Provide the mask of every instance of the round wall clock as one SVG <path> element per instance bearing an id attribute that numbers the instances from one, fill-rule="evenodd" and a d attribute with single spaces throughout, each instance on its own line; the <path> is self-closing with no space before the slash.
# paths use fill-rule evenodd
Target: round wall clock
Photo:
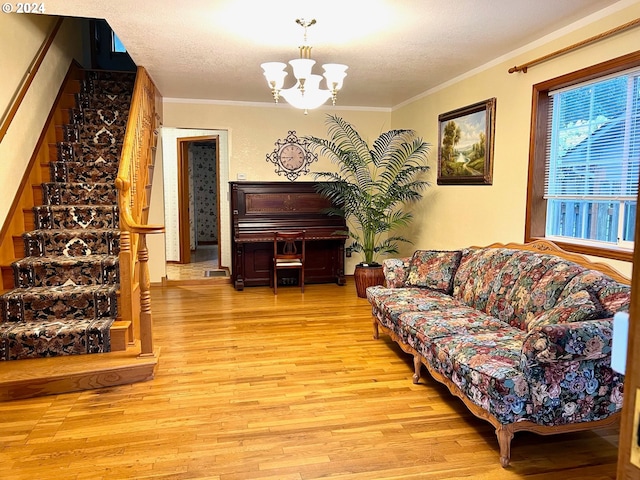
<path id="1" fill-rule="evenodd" d="M 309 173 L 308 165 L 312 162 L 317 161 L 318 155 L 308 150 L 308 142 L 303 139 L 298 139 L 295 131 L 289 131 L 286 138 L 276 141 L 275 145 L 276 147 L 272 153 L 266 155 L 266 160 L 275 164 L 276 168 L 275 170 L 278 175 L 285 175 L 290 181 L 294 181 L 301 175 L 305 175 Z"/>

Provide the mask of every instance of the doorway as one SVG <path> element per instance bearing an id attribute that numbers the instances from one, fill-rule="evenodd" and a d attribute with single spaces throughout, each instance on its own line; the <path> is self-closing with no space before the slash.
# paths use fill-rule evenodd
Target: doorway
<path id="1" fill-rule="evenodd" d="M 226 271 L 221 269 L 219 252 L 221 239 L 220 230 L 219 160 L 219 136 L 214 136 L 177 138 L 178 160 L 178 199 L 179 221 L 179 259 L 176 265 L 167 268 L 167 276 L 169 280 L 200 279 L 217 276 L 225 276 Z"/>

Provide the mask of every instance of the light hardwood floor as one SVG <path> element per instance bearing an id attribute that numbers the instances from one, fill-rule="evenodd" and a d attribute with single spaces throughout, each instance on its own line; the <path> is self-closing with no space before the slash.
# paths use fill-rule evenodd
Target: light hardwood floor
<path id="1" fill-rule="evenodd" d="M 162 350 L 156 378 L 148 382 L 77 393 L 0 403 L 0 479 L 112 479 L 139 478 L 190 479 L 397 479 L 614 479 L 617 456 L 617 429 L 543 437 L 527 433 L 517 433 L 512 444 L 512 465 L 507 469 L 500 468 L 497 442 L 491 425 L 474 417 L 441 385 L 427 377 L 418 385 L 412 384 L 412 360 L 385 337 L 373 341 L 369 304 L 356 296 L 352 281 L 346 286 L 308 284 L 303 295 L 297 287 L 280 287 L 276 298 L 268 287 L 254 287 L 238 293 L 229 285 L 152 287 L 155 343 Z"/>

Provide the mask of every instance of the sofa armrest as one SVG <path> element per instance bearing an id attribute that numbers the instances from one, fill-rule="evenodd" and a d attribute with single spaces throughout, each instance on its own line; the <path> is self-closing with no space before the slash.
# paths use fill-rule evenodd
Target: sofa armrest
<path id="1" fill-rule="evenodd" d="M 613 329 L 613 319 L 606 319 L 588 320 L 561 324 L 547 325 L 533 328 L 526 337 L 522 347 L 521 368 L 526 369 L 539 364 L 572 361 L 595 360 L 611 356 Z"/>
<path id="2" fill-rule="evenodd" d="M 387 259 L 383 261 L 383 271 L 387 288 L 397 288 L 404 287 L 409 268 L 409 263 L 412 257 L 399 258 Z"/>

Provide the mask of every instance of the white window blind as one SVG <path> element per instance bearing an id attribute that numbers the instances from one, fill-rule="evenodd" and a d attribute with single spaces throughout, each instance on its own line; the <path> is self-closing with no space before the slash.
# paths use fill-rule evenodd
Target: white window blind
<path id="1" fill-rule="evenodd" d="M 640 71 L 635 70 L 550 93 L 550 101 L 545 169 L 545 197 L 548 201 L 547 222 L 547 234 L 618 243 L 632 240 L 632 226 L 630 222 L 634 222 L 640 165 Z"/>
<path id="2" fill-rule="evenodd" d="M 587 85 L 551 93 L 552 107 L 549 111 L 552 117 L 548 124 L 551 128 L 547 150 L 545 198 L 616 198 L 635 199 L 637 195 L 638 175 L 640 164 L 640 72 L 634 72 Z"/>

